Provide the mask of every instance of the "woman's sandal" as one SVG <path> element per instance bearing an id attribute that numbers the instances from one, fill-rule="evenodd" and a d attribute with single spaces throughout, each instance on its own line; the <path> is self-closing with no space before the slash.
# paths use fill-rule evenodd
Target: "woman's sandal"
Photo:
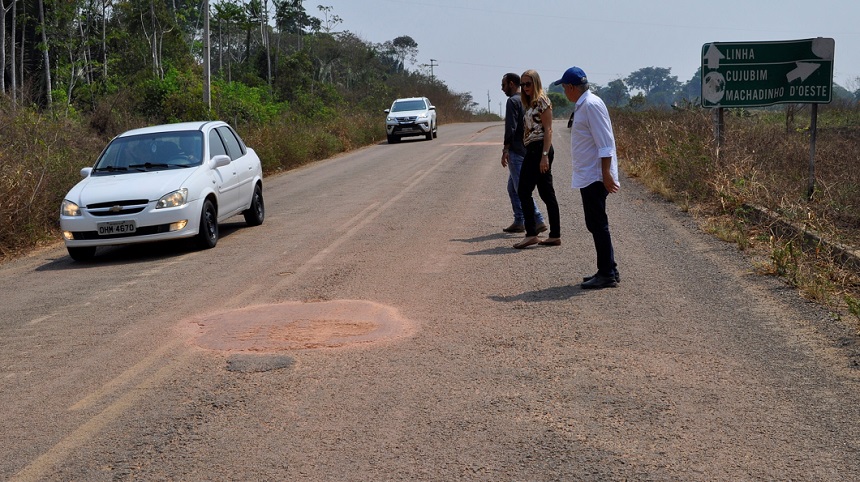
<path id="1" fill-rule="evenodd" d="M 514 245 L 513 244 L 513 248 L 518 249 L 522 249 L 535 244 L 538 244 L 539 240 L 537 236 L 525 237 L 521 242 Z"/>

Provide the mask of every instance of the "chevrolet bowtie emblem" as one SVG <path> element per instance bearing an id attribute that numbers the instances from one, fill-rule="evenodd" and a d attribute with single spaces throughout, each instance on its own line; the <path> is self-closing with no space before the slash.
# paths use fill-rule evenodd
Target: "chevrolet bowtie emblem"
<path id="1" fill-rule="evenodd" d="M 122 210 L 122 206 L 120 205 L 115 205 L 110 208 L 110 212 L 115 212 L 113 213 L 119 212 Z"/>

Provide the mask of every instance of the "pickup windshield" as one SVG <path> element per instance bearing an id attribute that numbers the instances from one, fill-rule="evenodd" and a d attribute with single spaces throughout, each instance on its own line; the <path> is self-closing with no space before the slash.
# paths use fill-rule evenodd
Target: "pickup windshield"
<path id="1" fill-rule="evenodd" d="M 412 100 L 408 101 L 403 101 L 395 102 L 390 112 L 399 112 L 408 111 L 425 110 L 427 107 L 423 100 Z"/>

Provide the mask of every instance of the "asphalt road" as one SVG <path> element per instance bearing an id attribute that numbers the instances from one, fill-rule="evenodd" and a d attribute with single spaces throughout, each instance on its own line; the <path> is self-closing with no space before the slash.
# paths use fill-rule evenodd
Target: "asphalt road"
<path id="1" fill-rule="evenodd" d="M 94 263 L 74 263 L 60 244 L 0 267 L 0 480 L 476 480 L 497 481 L 620 480 L 860 480 L 860 347 L 857 334 L 777 280 L 755 275 L 752 264 L 729 245 L 702 234 L 688 216 L 624 178 L 621 192 L 610 197 L 610 217 L 622 281 L 618 288 L 584 292 L 577 284 L 596 270 L 590 237 L 584 227 L 578 193 L 570 189 L 568 130 L 558 122 L 554 175 L 562 216 L 562 246 L 511 249 L 520 238 L 500 231 L 512 221 L 500 162 L 500 124 L 444 125 L 435 140 L 376 145 L 265 180 L 266 223 L 249 229 L 239 217 L 224 225 L 217 248 L 197 252 L 180 243 L 100 250 Z"/>

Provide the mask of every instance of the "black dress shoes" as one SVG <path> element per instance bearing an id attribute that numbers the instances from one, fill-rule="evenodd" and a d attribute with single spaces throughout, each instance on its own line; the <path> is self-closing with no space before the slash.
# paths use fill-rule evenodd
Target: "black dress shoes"
<path id="1" fill-rule="evenodd" d="M 586 282 L 592 279 L 598 275 L 596 274 L 591 276 L 587 276 L 582 278 L 583 282 Z M 614 278 L 616 282 L 616 283 L 620 283 L 620 275 L 617 269 Z"/>
<path id="2" fill-rule="evenodd" d="M 614 277 L 606 277 L 597 275 L 586 281 L 581 284 L 581 289 L 601 289 L 609 287 L 616 287 L 617 283 Z"/>

